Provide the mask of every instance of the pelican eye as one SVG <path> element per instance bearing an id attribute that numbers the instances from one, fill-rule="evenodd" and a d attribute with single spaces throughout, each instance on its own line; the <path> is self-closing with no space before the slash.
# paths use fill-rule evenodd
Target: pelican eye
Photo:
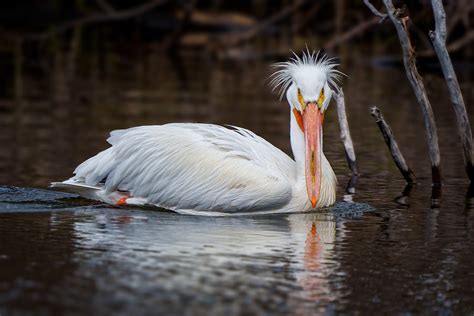
<path id="1" fill-rule="evenodd" d="M 304 99 L 299 88 L 298 89 L 298 100 L 301 106 L 301 108 L 304 112 L 306 105 L 306 103 L 305 105 Z"/>
<path id="2" fill-rule="evenodd" d="M 320 92 L 320 94 L 318 100 L 318 106 L 321 108 L 325 100 L 324 87 L 323 87 Z"/>

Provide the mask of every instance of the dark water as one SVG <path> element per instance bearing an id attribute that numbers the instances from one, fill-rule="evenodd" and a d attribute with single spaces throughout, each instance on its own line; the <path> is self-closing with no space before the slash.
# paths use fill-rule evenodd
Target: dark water
<path id="1" fill-rule="evenodd" d="M 269 91 L 264 81 L 269 73 L 269 60 L 219 61 L 184 53 L 182 61 L 172 61 L 150 49 L 144 52 L 128 53 L 108 52 L 82 57 L 73 78 L 59 55 L 46 74 L 35 63 L 26 64 L 21 76 L 8 71 L 2 74 L 5 84 L 0 101 L 1 133 L 0 186 L 0 315 L 32 314 L 158 315 L 329 314 L 452 314 L 473 315 L 474 309 L 474 203 L 469 194 L 451 108 L 444 83 L 437 73 L 426 73 L 425 79 L 435 111 L 438 125 L 445 183 L 440 196 L 432 197 L 430 170 L 420 111 L 401 69 L 372 65 L 367 52 L 351 51 L 350 56 L 342 56 L 342 70 L 350 76 L 344 83 L 349 118 L 361 173 L 354 196 L 344 192 L 349 178 L 333 105 L 326 118 L 324 150 L 338 177 L 338 204 L 332 209 L 322 213 L 223 218 L 185 216 L 159 210 L 114 208 L 61 193 L 40 190 L 50 182 L 68 178 L 75 165 L 106 146 L 105 139 L 110 130 L 138 125 L 182 121 L 224 123 L 248 127 L 288 153 L 288 107 Z M 371 105 L 378 105 L 383 111 L 420 183 L 408 196 L 402 197 L 404 184 L 369 113 Z M 460 68 L 459 77 L 467 104 L 474 104 L 473 73 Z"/>

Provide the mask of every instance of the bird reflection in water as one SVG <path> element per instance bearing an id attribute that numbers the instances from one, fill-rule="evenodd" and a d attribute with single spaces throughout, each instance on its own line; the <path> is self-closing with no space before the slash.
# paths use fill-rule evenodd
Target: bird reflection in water
<path id="1" fill-rule="evenodd" d="M 337 233 L 337 225 L 343 223 L 337 223 L 334 215 L 330 213 L 315 213 L 313 214 L 296 214 L 289 216 L 289 220 L 293 238 L 300 239 L 298 245 L 302 252 L 296 254 L 298 257 L 296 261 L 303 263 L 301 269 L 296 270 L 296 279 L 298 284 L 302 289 L 300 295 L 294 303 L 296 310 L 301 312 L 296 314 L 303 314 L 307 309 L 304 303 L 320 306 L 325 306 L 335 298 L 331 291 L 328 280 L 335 266 L 332 261 L 333 251 Z"/>
<path id="2" fill-rule="evenodd" d="M 150 298 L 158 304 L 164 295 L 170 295 L 177 300 L 192 297 L 195 302 L 209 299 L 226 304 L 230 300 L 234 302 L 236 307 L 242 307 L 239 302 L 265 299 L 269 303 L 282 304 L 296 314 L 306 314 L 315 310 L 325 311 L 339 296 L 333 275 L 339 275 L 340 255 L 335 253 L 337 241 L 344 238 L 345 222 L 350 218 L 362 216 L 363 204 L 339 202 L 333 209 L 315 213 L 299 213 L 276 216 L 203 217 L 195 216 L 184 216 L 169 212 L 121 208 L 104 208 L 95 216 L 89 215 L 75 222 L 74 227 L 81 262 L 78 269 L 99 268 L 93 273 L 98 292 L 119 295 L 121 290 L 132 291 L 136 296 L 147 295 L 143 293 L 157 293 Z M 265 295 L 261 292 L 263 288 L 270 289 Z M 356 213 L 350 210 L 361 209 Z"/>

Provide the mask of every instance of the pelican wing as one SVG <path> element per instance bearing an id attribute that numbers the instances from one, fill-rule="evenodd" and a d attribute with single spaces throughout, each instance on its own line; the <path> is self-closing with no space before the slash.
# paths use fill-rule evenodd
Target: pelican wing
<path id="1" fill-rule="evenodd" d="M 225 212 L 263 210 L 279 207 L 289 202 L 292 193 L 290 183 L 295 171 L 295 162 L 281 151 L 260 137 L 245 129 L 233 127 L 228 128 L 209 124 L 182 124 L 145 126 L 113 131 L 108 141 L 112 146 L 81 164 L 75 170 L 74 180 L 93 186 L 103 184 L 106 192 L 129 191 L 132 197 L 145 198 L 149 203 L 176 210 L 216 211 Z"/>

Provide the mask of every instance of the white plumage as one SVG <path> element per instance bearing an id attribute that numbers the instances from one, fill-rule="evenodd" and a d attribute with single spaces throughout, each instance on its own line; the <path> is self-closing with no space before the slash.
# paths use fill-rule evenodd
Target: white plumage
<path id="1" fill-rule="evenodd" d="M 259 136 L 245 129 L 236 127 L 226 127 L 209 124 L 177 123 L 162 125 L 136 127 L 112 132 L 107 140 L 112 146 L 84 162 L 77 167 L 72 178 L 62 182 L 54 182 L 52 186 L 76 192 L 86 197 L 110 203 L 137 205 L 149 204 L 188 214 L 215 215 L 238 213 L 300 212 L 309 210 L 314 206 L 318 208 L 334 204 L 336 178 L 321 149 L 321 160 L 317 159 L 313 151 L 311 157 L 306 154 L 305 141 L 309 136 L 293 110 L 290 120 L 291 138 L 294 160 Z M 311 122 L 306 119 L 305 107 L 317 106 L 319 115 L 323 116 L 331 95 L 328 84 L 333 84 L 333 64 L 327 59 L 320 60 L 313 54 L 304 54 L 304 59 L 295 59 L 280 70 L 276 84 L 288 84 L 280 78 L 294 78 L 288 85 L 287 96 L 291 109 L 299 110 L 309 127 Z M 313 204 L 309 198 L 308 170 L 312 170 L 313 181 L 320 175 L 320 191 Z M 303 104 L 292 93 L 298 87 L 298 93 L 308 96 L 307 103 Z M 319 106 L 312 98 L 314 94 L 320 95 L 322 90 L 323 100 Z M 324 100 L 324 86 L 328 89 L 329 98 Z M 319 140 L 322 148 L 322 128 Z"/>

